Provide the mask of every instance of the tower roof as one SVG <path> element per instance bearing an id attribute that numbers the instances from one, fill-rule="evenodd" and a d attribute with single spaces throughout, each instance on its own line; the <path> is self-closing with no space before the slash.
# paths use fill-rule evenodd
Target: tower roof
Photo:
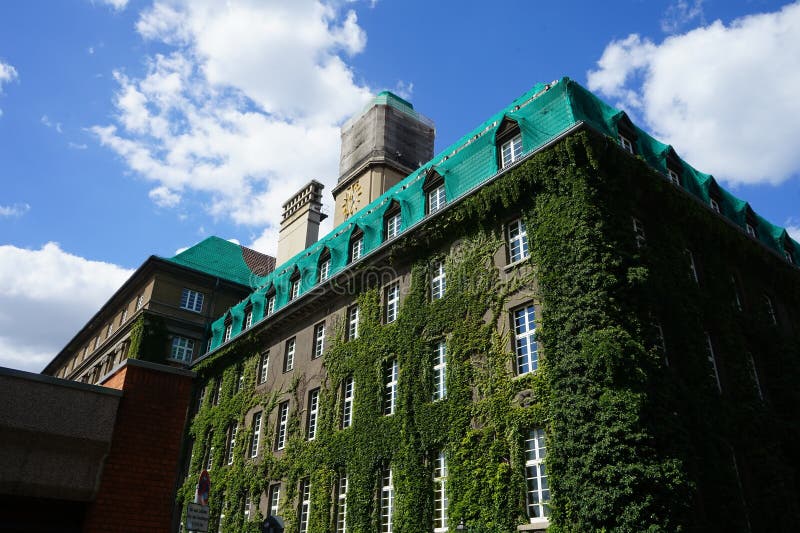
<path id="1" fill-rule="evenodd" d="M 211 236 L 170 258 L 163 258 L 167 261 L 244 285 L 251 285 L 253 280 L 266 275 L 275 269 L 275 258 L 215 236 Z"/>

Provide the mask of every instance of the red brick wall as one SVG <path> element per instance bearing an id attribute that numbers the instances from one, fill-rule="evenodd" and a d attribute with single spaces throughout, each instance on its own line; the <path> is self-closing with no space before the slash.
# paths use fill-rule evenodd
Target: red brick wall
<path id="1" fill-rule="evenodd" d="M 104 385 L 124 390 L 119 407 L 109 456 L 104 467 L 99 493 L 87 511 L 84 527 L 84 532 L 168 532 L 171 526 L 175 495 L 175 486 L 182 439 L 191 392 L 191 377 L 128 364 L 111 376 Z"/>

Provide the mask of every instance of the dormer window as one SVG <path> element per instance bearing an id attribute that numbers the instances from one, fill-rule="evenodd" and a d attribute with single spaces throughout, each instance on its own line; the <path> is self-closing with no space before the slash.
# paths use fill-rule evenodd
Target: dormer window
<path id="1" fill-rule="evenodd" d="M 225 321 L 224 326 L 223 343 L 229 341 L 232 335 L 232 319 L 229 314 Z"/>
<path id="2" fill-rule="evenodd" d="M 295 300 L 299 296 L 300 292 L 300 288 L 301 278 L 299 270 L 296 268 L 290 279 L 290 291 L 289 300 Z"/>
<path id="3" fill-rule="evenodd" d="M 679 174 L 675 171 L 671 169 L 668 169 L 668 176 L 671 183 L 677 187 L 681 187 L 681 183 Z"/>
<path id="4" fill-rule="evenodd" d="M 716 212 L 716 213 L 720 213 L 720 208 L 719 204 L 717 200 L 713 198 L 709 198 L 709 204 L 712 210 Z"/>
<path id="5" fill-rule="evenodd" d="M 633 155 L 636 155 L 636 143 L 638 135 L 635 127 L 626 114 L 623 112 L 617 123 L 618 135 L 618 139 L 621 147 L 626 151 Z"/>
<path id="6" fill-rule="evenodd" d="M 349 262 L 351 263 L 356 261 L 362 257 L 363 251 L 363 232 L 360 228 L 356 227 L 351 237 L 349 247 Z"/>
<path id="7" fill-rule="evenodd" d="M 425 182 L 423 185 L 423 190 L 426 194 L 426 214 L 432 214 L 443 208 L 447 202 L 444 179 L 435 169 L 432 168 L 427 170 Z"/>
<path id="8" fill-rule="evenodd" d="M 394 200 L 384 215 L 384 241 L 389 240 L 397 236 L 400 232 L 402 221 L 402 217 L 399 203 Z"/>
<path id="9" fill-rule="evenodd" d="M 517 122 L 507 117 L 505 117 L 498 128 L 496 136 L 499 158 L 499 168 L 504 169 L 520 159 L 523 153 L 522 139 L 520 129 Z"/>
<path id="10" fill-rule="evenodd" d="M 330 250 L 326 247 L 320 256 L 319 260 L 318 273 L 318 279 L 320 283 L 324 282 L 329 278 L 330 272 L 330 263 L 331 257 Z"/>
<path id="11" fill-rule="evenodd" d="M 749 223 L 746 224 L 746 229 L 747 235 L 753 238 L 756 238 L 757 236 L 754 226 Z"/>
<path id="12" fill-rule="evenodd" d="M 619 140 L 620 144 L 623 148 L 625 150 L 631 154 L 635 154 L 635 153 L 632 141 L 623 135 L 619 134 Z"/>
<path id="13" fill-rule="evenodd" d="M 271 287 L 266 295 L 266 317 L 274 313 L 275 309 L 276 291 L 274 287 Z"/>
<path id="14" fill-rule="evenodd" d="M 716 182 L 712 179 L 710 184 L 708 193 L 709 195 L 709 204 L 712 210 L 717 213 L 721 213 L 720 204 L 721 198 L 721 194 Z"/>
<path id="15" fill-rule="evenodd" d="M 757 220 L 756 216 L 751 207 L 747 204 L 746 211 L 746 220 L 745 229 L 748 236 L 757 240 L 758 236 L 756 229 L 757 225 Z"/>
<path id="16" fill-rule="evenodd" d="M 794 257 L 791 251 L 787 245 L 784 249 L 784 255 L 786 259 L 789 263 L 793 265 L 795 264 L 794 259 Z"/>
<path id="17" fill-rule="evenodd" d="M 243 329 L 249 329 L 252 325 L 253 314 L 252 311 L 252 304 L 248 303 L 249 304 L 245 307 L 244 314 L 244 322 Z"/>

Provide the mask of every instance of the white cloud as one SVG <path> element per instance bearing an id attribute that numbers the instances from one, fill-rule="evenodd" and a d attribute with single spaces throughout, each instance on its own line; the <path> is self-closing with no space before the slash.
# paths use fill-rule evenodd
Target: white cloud
<path id="1" fill-rule="evenodd" d="M 164 186 L 160 186 L 149 191 L 148 196 L 160 207 L 173 207 L 179 204 L 182 197 L 177 193 Z"/>
<path id="2" fill-rule="evenodd" d="M 63 133 L 62 126 L 60 122 L 53 123 L 46 114 L 41 116 L 40 122 L 44 125 L 49 128 L 53 128 L 59 133 Z"/>
<path id="3" fill-rule="evenodd" d="M 87 144 L 83 143 L 79 143 L 71 142 L 72 141 L 68 142 L 68 147 L 72 149 L 79 150 L 85 150 L 88 148 Z"/>
<path id="4" fill-rule="evenodd" d="M 698 19 L 700 23 L 705 24 L 705 19 L 703 7 L 704 0 L 695 0 L 691 2 L 688 0 L 676 0 L 669 5 L 661 21 L 661 29 L 666 33 L 673 33 Z"/>
<path id="5" fill-rule="evenodd" d="M 785 221 L 785 229 L 789 234 L 795 241 L 800 242 L 800 217 L 791 217 Z"/>
<path id="6" fill-rule="evenodd" d="M 0 217 L 19 217 L 25 214 L 30 210 L 31 206 L 26 203 L 16 203 L 16 204 L 4 206 L 5 205 L 0 205 Z"/>
<path id="7" fill-rule="evenodd" d="M 800 137 L 800 98 L 800 2 L 771 13 L 754 15 L 735 20 L 728 27 L 719 21 L 686 33 L 668 37 L 659 45 L 635 35 L 608 44 L 598 63 L 598 69 L 588 73 L 588 87 L 609 97 L 643 117 L 645 127 L 657 137 L 673 145 L 681 156 L 700 169 L 732 183 L 779 183 L 800 172 L 800 153 L 791 141 Z"/>
<path id="8" fill-rule="evenodd" d="M 119 71 L 114 74 L 119 85 L 115 100 L 117 116 L 113 124 L 97 125 L 91 129 L 103 145 L 117 153 L 140 176 L 156 184 L 154 191 L 198 195 L 210 214 L 271 231 L 280 223 L 280 205 L 313 177 L 332 189 L 338 175 L 339 125 L 368 101 L 371 89 L 357 82 L 345 59 L 364 50 L 366 38 L 353 11 L 343 11 L 341 1 L 330 4 L 309 0 L 288 2 L 256 0 L 228 3 L 214 1 L 158 0 L 140 14 L 137 29 L 143 38 L 167 45 L 167 52 L 147 58 L 147 74 L 135 79 Z M 151 192 L 151 199 L 161 202 L 174 196 Z"/>
<path id="9" fill-rule="evenodd" d="M 19 78 L 17 70 L 11 65 L 0 60 L 0 95 L 4 94 L 3 93 L 3 85 L 15 80 Z M 0 109 L 0 117 L 2 117 L 2 109 Z"/>
<path id="10" fill-rule="evenodd" d="M 40 371 L 130 275 L 131 271 L 112 264 L 89 260 L 63 251 L 58 244 L 50 242 L 37 250 L 25 249 L 10 245 L 0 245 L 0 365 L 31 371 Z"/>
<path id="11" fill-rule="evenodd" d="M 108 6 L 117 11 L 124 10 L 130 0 L 96 0 L 100 3 Z"/>

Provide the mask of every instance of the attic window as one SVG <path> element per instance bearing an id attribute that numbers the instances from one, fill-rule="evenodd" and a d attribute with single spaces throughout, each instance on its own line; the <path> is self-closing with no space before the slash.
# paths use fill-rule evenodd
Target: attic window
<path id="1" fill-rule="evenodd" d="M 671 183 L 676 186 L 679 187 L 681 186 L 681 182 L 679 174 L 675 171 L 671 169 L 668 169 L 668 176 Z"/>
<path id="2" fill-rule="evenodd" d="M 329 278 L 330 272 L 330 261 L 331 257 L 330 250 L 326 247 L 321 254 L 319 259 L 318 268 L 318 281 L 321 283 L 325 281 Z"/>
<path id="3" fill-rule="evenodd" d="M 273 285 L 267 292 L 266 295 L 266 316 L 273 314 L 275 310 L 276 291 Z"/>
<path id="4" fill-rule="evenodd" d="M 789 249 L 787 245 L 784 249 L 784 254 L 786 259 L 790 264 L 795 265 L 793 255 L 790 249 Z"/>
<path id="5" fill-rule="evenodd" d="M 384 221 L 383 225 L 384 229 L 384 240 L 387 241 L 397 236 L 400 232 L 402 221 L 402 216 L 400 206 L 398 202 L 394 201 L 392 203 L 386 211 L 384 215 Z"/>
<path id="6" fill-rule="evenodd" d="M 496 136 L 499 156 L 499 168 L 503 169 L 509 166 L 521 158 L 523 150 L 521 134 L 519 126 L 517 122 L 506 117 L 502 122 L 498 128 Z"/>
<path id="7" fill-rule="evenodd" d="M 351 263 L 356 261 L 362 256 L 363 252 L 363 232 L 360 228 L 356 227 L 352 234 L 350 241 L 349 248 L 349 262 Z"/>
<path id="8" fill-rule="evenodd" d="M 252 325 L 253 316 L 252 309 L 252 304 L 248 303 L 244 310 L 244 322 L 243 329 L 249 329 Z"/>
<path id="9" fill-rule="evenodd" d="M 447 202 L 444 179 L 435 169 L 428 169 L 426 178 L 423 186 L 423 190 L 426 194 L 426 214 L 431 214 L 443 208 Z"/>
<path id="10" fill-rule="evenodd" d="M 299 296 L 300 292 L 301 277 L 300 274 L 299 269 L 296 268 L 294 272 L 290 278 L 290 291 L 289 300 L 295 300 Z"/>
<path id="11" fill-rule="evenodd" d="M 617 124 L 619 142 L 622 148 L 634 156 L 636 153 L 635 144 L 637 139 L 637 135 L 635 127 L 628 117 L 623 113 Z"/>
<path id="12" fill-rule="evenodd" d="M 757 234 L 755 229 L 754 226 L 749 223 L 746 224 L 746 229 L 747 235 L 753 238 L 757 238 Z"/>
<path id="13" fill-rule="evenodd" d="M 619 137 L 619 141 L 622 147 L 631 154 L 635 154 L 635 152 L 632 141 L 626 137 L 620 134 Z"/>
<path id="14" fill-rule="evenodd" d="M 229 341 L 232 335 L 232 319 L 230 315 L 228 315 L 225 320 L 224 326 L 223 343 Z"/>

